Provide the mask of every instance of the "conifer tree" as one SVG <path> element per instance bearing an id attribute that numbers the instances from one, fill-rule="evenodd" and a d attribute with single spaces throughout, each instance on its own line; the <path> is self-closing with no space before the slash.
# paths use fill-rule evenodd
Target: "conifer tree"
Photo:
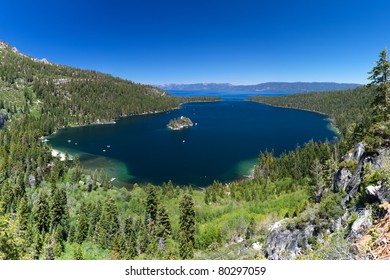
<path id="1" fill-rule="evenodd" d="M 118 215 L 118 209 L 113 199 L 110 197 L 108 197 L 103 208 L 102 214 L 98 223 L 97 227 L 97 231 L 99 243 L 104 248 L 109 248 L 114 237 L 120 228 L 119 220 Z"/>
<path id="2" fill-rule="evenodd" d="M 160 203 L 158 208 L 157 217 L 158 231 L 157 236 L 162 238 L 165 239 L 169 236 L 171 235 L 172 230 L 171 225 L 168 214 L 165 208 L 162 203 Z"/>
<path id="3" fill-rule="evenodd" d="M 195 240 L 195 214 L 194 203 L 191 195 L 186 191 L 180 203 L 180 217 L 179 219 L 181 235 L 180 240 L 180 254 L 182 258 L 189 258 L 193 255 L 192 251 Z"/>
<path id="4" fill-rule="evenodd" d="M 158 202 L 157 198 L 156 189 L 152 185 L 148 185 L 145 190 L 147 194 L 145 207 L 146 211 L 146 222 L 148 223 L 151 221 L 156 221 L 157 211 Z"/>
<path id="5" fill-rule="evenodd" d="M 137 225 L 138 230 L 137 235 L 137 248 L 138 254 L 141 254 L 145 252 L 150 243 L 150 237 L 149 233 L 148 233 L 144 222 L 138 222 Z"/>
<path id="6" fill-rule="evenodd" d="M 58 188 L 58 195 L 60 202 L 62 211 L 61 224 L 65 240 L 66 239 L 67 239 L 69 231 L 69 227 L 70 219 L 69 210 L 67 202 L 67 195 L 66 190 L 64 186 L 60 186 L 62 187 Z"/>
<path id="7" fill-rule="evenodd" d="M 71 180 L 76 183 L 80 180 L 81 174 L 81 168 L 80 163 L 79 156 L 76 154 L 73 159 L 73 166 Z"/>
<path id="8" fill-rule="evenodd" d="M 110 251 L 112 258 L 117 260 L 122 259 L 125 254 L 125 250 L 126 250 L 125 246 L 125 242 L 123 236 L 124 235 L 120 232 L 118 232 L 114 237 L 111 244 L 110 249 Z"/>
<path id="9" fill-rule="evenodd" d="M 88 234 L 88 219 L 85 205 L 84 201 L 82 201 L 78 212 L 78 220 L 76 232 L 75 237 L 75 242 L 79 243 L 80 244 L 87 238 Z"/>
<path id="10" fill-rule="evenodd" d="M 175 192 L 172 181 L 170 180 L 169 180 L 167 185 L 166 188 L 166 193 L 167 195 L 171 200 L 174 196 Z"/>
<path id="11" fill-rule="evenodd" d="M 67 240 L 72 243 L 75 241 L 76 227 L 74 224 L 75 223 L 71 223 L 69 227 L 69 231 L 67 236 Z"/>
<path id="12" fill-rule="evenodd" d="M 40 230 L 35 230 L 35 233 L 34 242 L 32 246 L 33 250 L 32 254 L 32 258 L 37 260 L 38 259 L 39 259 L 41 254 L 44 241 L 40 232 L 38 231 Z"/>
<path id="13" fill-rule="evenodd" d="M 33 209 L 33 213 L 34 221 L 36 225 L 38 230 L 42 233 L 43 232 L 48 232 L 50 227 L 50 209 L 48 201 L 48 197 L 46 192 L 44 189 L 40 189 L 38 195 L 38 197 L 34 204 Z"/>
<path id="14" fill-rule="evenodd" d="M 251 239 L 254 235 L 255 231 L 255 222 L 253 217 L 252 217 L 246 231 L 245 235 L 245 239 L 247 240 Z"/>
<path id="15" fill-rule="evenodd" d="M 66 205 L 63 205 L 63 202 L 61 190 L 57 187 L 55 183 L 52 184 L 51 195 L 51 200 L 50 207 L 51 219 L 53 227 L 57 227 L 55 226 L 61 223 L 65 211 Z"/>
<path id="16" fill-rule="evenodd" d="M 379 59 L 373 69 L 367 74 L 371 75 L 367 78 L 372 81 L 369 85 L 377 85 L 377 90 L 378 94 L 374 102 L 374 113 L 377 112 L 381 113 L 384 121 L 386 122 L 388 119 L 389 109 L 388 98 L 390 87 L 389 88 L 390 70 L 390 63 L 388 57 L 387 49 L 385 49 L 380 52 Z"/>
<path id="17" fill-rule="evenodd" d="M 127 218 L 125 219 L 124 228 L 124 232 L 125 246 L 126 248 L 124 254 L 124 259 L 133 259 L 136 255 L 137 254 L 136 247 L 136 233 L 133 227 L 133 222 L 131 218 Z"/>
<path id="18" fill-rule="evenodd" d="M 54 245 L 53 243 L 54 249 L 54 253 L 55 257 L 59 257 L 63 253 L 65 248 L 64 243 L 63 228 L 62 230 L 61 224 L 58 224 L 56 227 L 54 235 Z"/>
<path id="19" fill-rule="evenodd" d="M 2 206 L 3 202 L 0 200 L 0 260 L 14 260 L 19 259 L 22 254 L 24 249 L 24 239 L 17 234 L 18 230 L 18 225 L 14 220 L 10 218 L 10 214 L 5 214 Z"/>
<path id="20" fill-rule="evenodd" d="M 73 256 L 74 260 L 84 260 L 83 251 L 82 246 L 79 244 L 75 244 L 73 248 Z"/>
<path id="21" fill-rule="evenodd" d="M 180 231 L 179 240 L 179 252 L 180 258 L 184 260 L 193 258 L 193 245 L 192 241 L 189 241 L 184 231 Z"/>
<path id="22" fill-rule="evenodd" d="M 45 260 L 53 260 L 55 259 L 54 252 L 52 236 L 48 234 L 47 233 L 45 240 L 44 252 L 44 256 Z"/>
<path id="23" fill-rule="evenodd" d="M 24 196 L 20 199 L 19 204 L 17 210 L 16 215 L 20 230 L 25 231 L 26 231 L 28 227 L 29 217 L 29 211 L 25 197 Z"/>
<path id="24" fill-rule="evenodd" d="M 93 238 L 96 230 L 96 227 L 100 219 L 100 218 L 102 211 L 102 205 L 100 200 L 99 199 L 96 203 L 92 203 L 89 207 L 91 210 L 89 217 L 89 231 L 88 236 L 91 238 Z"/>

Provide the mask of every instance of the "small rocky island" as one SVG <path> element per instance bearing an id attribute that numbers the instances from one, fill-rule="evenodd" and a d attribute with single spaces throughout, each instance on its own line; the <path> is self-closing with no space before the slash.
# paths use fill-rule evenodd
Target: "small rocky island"
<path id="1" fill-rule="evenodd" d="M 193 122 L 187 117 L 182 116 L 179 118 L 171 119 L 168 124 L 167 127 L 172 130 L 180 130 L 184 128 L 193 126 Z"/>

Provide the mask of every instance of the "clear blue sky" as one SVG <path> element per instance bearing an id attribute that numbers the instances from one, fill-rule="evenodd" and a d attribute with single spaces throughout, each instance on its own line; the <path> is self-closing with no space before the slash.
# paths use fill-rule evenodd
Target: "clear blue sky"
<path id="1" fill-rule="evenodd" d="M 208 82 L 227 82 L 235 84 L 253 84 L 271 81 L 325 81 L 367 83 L 367 73 L 372 67 L 382 49 L 390 46 L 390 1 L 330 0 L 285 1 L 271 0 L 160 0 L 112 0 L 108 1 L 58 0 L 36 1 L 0 0 L 0 39 L 13 45 L 23 52 L 37 58 L 46 58 L 53 62 L 88 69 L 93 69 L 138 82 L 154 84 Z"/>

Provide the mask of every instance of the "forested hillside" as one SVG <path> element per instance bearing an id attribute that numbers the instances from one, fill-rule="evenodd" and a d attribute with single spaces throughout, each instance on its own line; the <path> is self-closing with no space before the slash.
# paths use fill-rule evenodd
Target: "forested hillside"
<path id="1" fill-rule="evenodd" d="M 382 227 L 377 222 L 371 234 L 368 221 L 362 228 L 362 217 L 375 217 L 382 222 L 386 214 L 379 206 L 388 200 L 387 184 L 389 168 L 388 145 L 389 141 L 388 122 L 377 120 L 356 147 L 343 141 L 320 143 L 310 142 L 294 151 L 275 157 L 271 151 L 262 151 L 252 178 L 224 184 L 217 182 L 202 190 L 193 189 L 189 186 L 176 186 L 169 182 L 160 186 L 134 184 L 133 189 L 113 188 L 103 170 L 89 171 L 83 170 L 77 155 L 71 161 L 67 156 L 64 161 L 51 155 L 51 148 L 40 138 L 64 126 L 110 121 L 121 116 L 169 109 L 189 100 L 175 98 L 153 87 L 136 84 L 103 74 L 48 63 L 24 56 L 4 43 L 0 43 L 0 96 L 1 114 L 4 125 L 0 131 L 0 259 L 258 259 L 265 258 L 356 259 L 379 258 L 376 251 L 384 247 L 376 241 L 382 236 Z M 355 243 L 365 234 L 369 233 L 373 241 L 363 246 Z M 350 103 L 340 102 L 337 110 L 347 111 Z M 348 121 L 352 128 L 359 119 L 350 114 Z M 367 194 L 369 187 L 379 186 L 377 193 Z M 383 86 L 378 84 L 376 95 L 383 96 Z M 385 110 L 372 110 L 388 113 L 387 106 Z M 331 109 L 328 115 L 337 115 Z M 370 210 L 370 215 L 361 215 Z"/>
<path id="2" fill-rule="evenodd" d="M 182 102 L 179 98 L 174 97 L 155 87 L 135 83 L 93 71 L 82 70 L 35 60 L 25 56 L 4 43 L 1 44 L 1 62 L 0 75 L 2 82 L 1 88 L 3 92 L 19 93 L 19 99 L 25 98 L 26 102 L 30 102 L 27 106 L 35 103 L 40 116 L 44 120 L 42 124 L 44 131 L 51 132 L 54 126 L 77 125 L 104 122 L 109 122 L 121 116 L 159 111 L 174 108 Z M 22 101 L 11 106 L 6 99 L 3 107 L 11 113 L 19 110 L 25 113 L 27 108 Z M 45 118 L 48 114 L 52 118 Z"/>
<path id="3" fill-rule="evenodd" d="M 352 129 L 354 125 L 358 125 L 367 121 L 367 116 L 371 113 L 369 104 L 371 104 L 375 97 L 375 87 L 370 88 L 363 86 L 355 89 L 352 89 L 340 91 L 316 92 L 304 93 L 273 97 L 271 96 L 259 96 L 251 97 L 249 100 L 263 103 L 275 106 L 308 110 L 326 114 L 330 119 L 335 127 L 340 131 L 342 135 L 346 135 Z"/>

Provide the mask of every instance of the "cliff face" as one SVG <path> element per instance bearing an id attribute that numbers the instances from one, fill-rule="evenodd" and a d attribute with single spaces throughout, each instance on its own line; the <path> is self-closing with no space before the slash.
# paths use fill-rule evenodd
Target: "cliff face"
<path id="1" fill-rule="evenodd" d="M 333 195 L 342 198 L 337 203 L 341 210 L 338 214 L 331 217 L 324 217 L 321 211 L 321 206 L 308 209 L 293 219 L 286 219 L 275 224 L 271 227 L 266 240 L 265 256 L 270 259 L 294 259 L 307 252 L 313 257 L 313 253 L 318 248 L 328 246 L 329 251 L 322 249 L 321 258 L 348 259 L 362 259 L 390 258 L 389 254 L 381 253 L 389 244 L 390 227 L 388 225 L 389 217 L 390 189 L 386 178 L 390 171 L 390 148 L 383 148 L 374 153 L 366 152 L 364 143 L 358 143 L 352 151 L 344 156 L 340 161 L 353 161 L 355 169 L 351 170 L 345 167 L 341 167 L 335 170 L 334 175 L 333 186 L 328 186 L 328 191 L 332 191 Z M 369 248 L 367 240 L 376 241 L 370 243 L 373 248 Z M 334 234 L 337 238 L 328 244 Z M 333 209 L 324 207 L 329 213 Z M 334 245 L 333 252 L 329 249 Z"/>

